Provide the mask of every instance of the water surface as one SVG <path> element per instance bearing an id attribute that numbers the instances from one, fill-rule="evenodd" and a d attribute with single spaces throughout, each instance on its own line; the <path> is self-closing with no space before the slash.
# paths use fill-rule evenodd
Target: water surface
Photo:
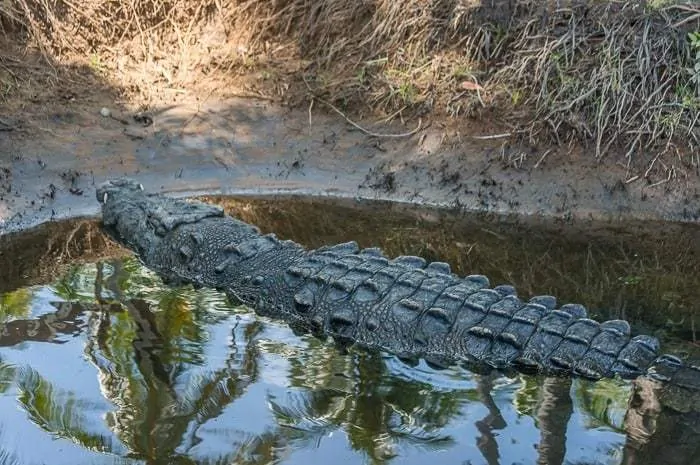
<path id="1" fill-rule="evenodd" d="M 0 239 L 0 459 L 0 464 L 214 463 L 287 464 L 364 463 L 552 464 L 696 463 L 700 433 L 697 417 L 659 407 L 651 383 L 608 380 L 597 382 L 494 373 L 476 374 L 459 367 L 438 371 L 422 363 L 411 368 L 390 355 L 359 350 L 340 351 L 331 341 L 296 335 L 283 324 L 256 316 L 249 308 L 232 306 L 217 291 L 166 287 L 127 252 L 104 238 L 93 221 L 71 221 Z M 494 284 L 516 284 L 520 295 L 554 294 L 563 302 L 582 302 L 599 318 L 626 318 L 638 329 L 658 336 L 676 353 L 696 355 L 695 322 L 699 298 L 700 231 L 697 227 L 660 225 L 544 224 L 382 204 L 359 204 L 311 199 L 211 199 L 267 231 L 314 246 L 354 239 L 364 246 L 381 245 L 391 257 L 404 252 L 447 261 L 459 272 L 488 274 Z"/>

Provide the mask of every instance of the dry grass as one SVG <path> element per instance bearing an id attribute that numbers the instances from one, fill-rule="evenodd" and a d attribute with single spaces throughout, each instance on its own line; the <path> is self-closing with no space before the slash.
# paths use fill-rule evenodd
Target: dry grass
<path id="1" fill-rule="evenodd" d="M 693 71 L 700 62 L 700 48 L 694 48 L 689 34 L 700 31 L 700 7 L 695 1 L 607 1 L 585 0 L 559 2 L 484 0 L 280 0 L 1 0 L 0 5 L 0 35 L 26 31 L 30 40 L 53 64 L 79 60 L 134 99 L 150 105 L 207 80 L 215 83 L 212 91 L 225 96 L 227 89 L 244 81 L 251 92 L 299 103 L 315 96 L 357 113 L 381 114 L 387 119 L 432 115 L 438 117 L 489 117 L 496 115 L 516 133 L 533 143 L 590 143 L 597 157 L 624 146 L 629 164 L 637 154 L 671 154 L 697 169 L 700 140 L 700 71 Z M 235 81 L 242 75 L 254 78 Z"/>

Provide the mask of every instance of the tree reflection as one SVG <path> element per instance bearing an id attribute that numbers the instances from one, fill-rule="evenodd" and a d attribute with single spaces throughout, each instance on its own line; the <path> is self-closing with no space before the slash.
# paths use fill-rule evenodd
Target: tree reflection
<path id="1" fill-rule="evenodd" d="M 8 390 L 14 381 L 15 377 L 16 369 L 12 366 L 4 363 L 0 359 L 0 394 L 1 394 Z"/>
<path id="2" fill-rule="evenodd" d="M 172 291 L 163 293 L 158 303 L 159 312 L 154 312 L 145 300 L 127 298 L 123 290 L 133 287 L 129 275 L 130 270 L 120 261 L 109 262 L 113 272 L 96 287 L 105 290 L 122 304 L 124 312 L 110 315 L 94 315 L 94 337 L 89 338 L 86 353 L 98 370 L 104 393 L 118 408 L 106 419 L 111 428 L 134 455 L 152 464 L 167 458 L 183 460 L 188 448 L 196 444 L 196 432 L 201 425 L 220 414 L 225 407 L 242 394 L 248 386 L 257 379 L 257 352 L 254 340 L 258 332 L 258 324 L 249 325 L 243 333 L 246 352 L 239 355 L 235 329 L 227 350 L 227 358 L 223 367 L 212 371 L 200 370 L 195 378 L 190 371 L 204 362 L 202 355 L 207 333 L 187 300 Z"/>
<path id="3" fill-rule="evenodd" d="M 566 452 L 566 435 L 567 427 L 574 409 L 570 391 L 572 383 L 571 379 L 551 378 L 545 378 L 541 384 L 541 401 L 536 416 L 541 434 L 541 438 L 538 448 L 538 465 L 544 465 L 564 463 Z"/>
<path id="4" fill-rule="evenodd" d="M 480 420 L 475 423 L 481 435 L 477 440 L 477 446 L 489 465 L 494 465 L 499 463 L 499 456 L 498 445 L 495 439 L 494 431 L 501 430 L 507 426 L 505 421 L 491 395 L 493 388 L 493 375 L 479 376 L 477 392 L 481 401 L 488 409 L 488 413 L 486 417 Z"/>
<path id="5" fill-rule="evenodd" d="M 567 431 L 574 411 L 582 412 L 587 428 L 602 428 L 628 435 L 624 463 L 649 463 L 647 451 L 674 436 L 689 444 L 700 435 L 682 422 L 684 417 L 670 416 L 654 406 L 655 394 L 638 390 L 627 408 L 629 385 L 614 382 L 594 383 L 577 382 L 574 390 L 570 379 L 521 377 L 518 390 L 504 401 L 494 397 L 500 374 L 465 374 L 471 384 L 454 389 L 442 389 L 428 381 L 400 376 L 387 365 L 385 355 L 356 349 L 342 351 L 313 337 L 281 339 L 267 338 L 264 319 L 249 317 L 239 322 L 217 293 L 161 286 L 151 273 L 139 266 L 136 260 L 111 260 L 70 270 L 53 287 L 56 294 L 69 301 L 54 304 L 58 310 L 30 319 L 31 292 L 4 294 L 5 328 L 13 328 L 12 337 L 0 336 L 0 345 L 15 345 L 28 341 L 61 342 L 81 332 L 84 340 L 83 354 L 96 370 L 102 395 L 113 405 L 98 429 L 80 392 L 58 389 L 45 375 L 32 368 L 19 368 L 0 362 L 0 395 L 15 384 L 19 403 L 31 421 L 54 437 L 67 439 L 86 449 L 153 463 L 227 463 L 256 464 L 281 462 L 298 450 L 318 447 L 331 432 L 343 431 L 351 448 L 373 464 L 397 462 L 406 450 L 437 451 L 468 443 L 476 453 L 469 459 L 490 464 L 502 463 L 509 418 L 504 412 L 507 402 L 521 415 L 532 417 L 540 432 L 535 454 L 539 463 L 567 463 Z M 265 386 L 269 417 L 259 432 L 247 427 L 248 418 L 232 416 L 230 408 L 239 405 L 247 391 Z M 277 357 L 285 362 L 281 391 L 266 385 L 261 373 L 268 357 Z M 205 447 L 217 428 L 225 429 L 225 445 L 218 451 Z M 212 331 L 225 327 L 231 336 L 211 353 Z M 457 437 L 448 430 L 458 423 L 468 424 L 471 437 Z M 465 417 L 466 406 L 477 404 L 485 413 Z M 0 462 L 15 460 L 15 456 L 0 454 Z"/>
<path id="6" fill-rule="evenodd" d="M 0 465 L 17 465 L 21 463 L 20 459 L 17 455 L 3 448 L 0 451 Z M 0 441 L 3 437 L 3 432 L 0 428 Z"/>
<path id="7" fill-rule="evenodd" d="M 80 399 L 79 394 L 60 392 L 36 371 L 28 368 L 18 378 L 18 387 L 20 391 L 18 400 L 33 422 L 44 430 L 59 437 L 66 438 L 89 450 L 108 452 L 115 450 L 110 438 L 97 434 L 91 434 L 86 426 L 87 422 L 83 415 L 84 402 Z"/>

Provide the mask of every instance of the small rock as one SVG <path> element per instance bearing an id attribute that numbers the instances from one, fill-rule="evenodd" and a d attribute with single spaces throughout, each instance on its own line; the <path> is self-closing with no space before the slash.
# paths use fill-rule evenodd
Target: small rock
<path id="1" fill-rule="evenodd" d="M 134 115 L 133 118 L 136 122 L 141 123 L 144 127 L 148 127 L 152 125 L 153 123 L 153 118 L 149 115 L 144 113 L 141 113 Z"/>
<path id="2" fill-rule="evenodd" d="M 111 112 L 109 108 L 105 107 L 104 107 L 100 110 L 100 114 L 104 117 L 109 117 L 111 116 Z"/>

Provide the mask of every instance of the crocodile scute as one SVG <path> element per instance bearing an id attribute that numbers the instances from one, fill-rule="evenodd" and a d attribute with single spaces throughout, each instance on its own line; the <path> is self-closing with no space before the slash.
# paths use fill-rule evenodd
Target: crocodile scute
<path id="1" fill-rule="evenodd" d="M 292 241 L 279 239 L 273 234 L 262 234 L 258 228 L 226 215 L 221 208 L 200 202 L 181 200 L 144 192 L 142 186 L 128 179 L 117 179 L 99 186 L 96 193 L 102 208 L 102 227 L 117 241 L 133 250 L 145 264 L 169 283 L 186 283 L 222 290 L 230 299 L 250 306 L 257 314 L 286 321 L 291 327 L 366 348 L 385 351 L 407 359 L 422 358 L 437 365 L 461 362 L 473 366 L 582 377 L 592 379 L 611 377 L 633 378 L 647 376 L 685 389 L 700 390 L 700 368 L 671 355 L 661 354 L 658 340 L 647 335 L 633 335 L 628 322 L 621 320 L 598 322 L 588 317 L 585 307 L 577 304 L 559 304 L 554 296 L 536 296 L 526 301 L 518 297 L 515 288 L 507 284 L 492 287 L 487 277 L 479 275 L 462 277 L 453 273 L 448 264 L 410 256 L 388 258 L 377 248 L 361 249 L 354 241 L 310 250 Z"/>

